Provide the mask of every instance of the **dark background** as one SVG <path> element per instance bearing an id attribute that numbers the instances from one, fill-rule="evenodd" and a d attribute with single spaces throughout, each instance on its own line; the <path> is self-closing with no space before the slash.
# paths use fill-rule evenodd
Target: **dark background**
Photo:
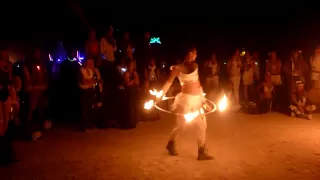
<path id="1" fill-rule="evenodd" d="M 214 1 L 195 1 L 173 2 L 148 1 L 144 2 L 124 1 L 75 0 L 55 1 L 49 0 L 47 1 L 33 2 L 13 1 L 2 3 L 0 15 L 2 32 L 0 38 L 2 42 L 14 42 L 40 46 L 50 49 L 54 46 L 57 40 L 63 40 L 68 47 L 82 48 L 90 28 L 97 30 L 99 37 L 103 34 L 109 25 L 114 25 L 116 36 L 120 36 L 123 31 L 131 31 L 134 39 L 141 39 L 144 31 L 150 31 L 153 36 L 160 36 L 167 53 L 173 53 L 178 51 L 182 44 L 188 41 L 196 44 L 204 57 L 214 50 L 224 58 L 237 47 L 245 47 L 251 50 L 257 50 L 266 54 L 269 50 L 274 49 L 287 54 L 292 48 L 298 48 L 310 53 L 314 47 L 320 40 L 319 14 L 317 5 L 306 2 L 261 2 L 223 1 L 218 3 Z"/>

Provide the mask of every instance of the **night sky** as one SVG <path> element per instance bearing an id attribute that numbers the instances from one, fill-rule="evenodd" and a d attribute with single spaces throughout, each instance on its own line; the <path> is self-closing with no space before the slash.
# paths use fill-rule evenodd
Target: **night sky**
<path id="1" fill-rule="evenodd" d="M 254 50 L 267 51 L 271 49 L 284 50 L 295 48 L 301 48 L 307 50 L 312 49 L 314 45 L 320 42 L 319 9 L 312 4 L 281 2 L 274 3 L 270 2 L 249 3 L 226 1 L 220 4 L 213 1 L 204 1 L 198 4 L 194 1 L 182 3 L 161 3 L 157 1 L 137 2 L 114 2 L 93 0 L 49 1 L 33 3 L 10 2 L 1 15 L 4 30 L 1 39 L 12 40 L 36 41 L 45 44 L 51 44 L 59 39 L 62 39 L 73 46 L 82 46 L 82 42 L 86 39 L 89 26 L 97 30 L 99 35 L 102 35 L 109 24 L 113 25 L 119 35 L 121 31 L 130 30 L 135 37 L 139 37 L 146 30 L 157 36 L 161 37 L 163 43 L 175 46 L 186 41 L 192 41 L 203 49 L 222 51 L 229 51 L 237 47 L 248 47 Z M 76 5 L 82 6 L 78 9 Z"/>

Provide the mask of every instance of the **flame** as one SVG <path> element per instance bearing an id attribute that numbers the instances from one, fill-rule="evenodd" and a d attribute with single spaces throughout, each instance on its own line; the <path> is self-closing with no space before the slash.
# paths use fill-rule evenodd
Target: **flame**
<path id="1" fill-rule="evenodd" d="M 218 108 L 220 112 L 222 112 L 226 110 L 228 106 L 228 100 L 225 94 L 219 101 L 218 104 Z"/>
<path id="2" fill-rule="evenodd" d="M 184 117 L 187 123 L 190 123 L 191 122 L 201 114 L 204 114 L 204 111 L 202 107 L 201 109 L 196 111 L 184 114 Z"/>
<path id="3" fill-rule="evenodd" d="M 158 98 L 162 97 L 163 93 L 163 90 L 162 90 L 158 92 L 157 90 L 153 89 L 154 90 L 149 90 L 149 93 L 152 95 L 156 96 Z"/>
<path id="4" fill-rule="evenodd" d="M 154 105 L 154 101 L 152 100 L 147 101 L 144 105 L 144 109 L 148 109 L 147 110 L 151 109 Z"/>
<path id="5" fill-rule="evenodd" d="M 36 66 L 37 70 L 40 70 L 40 66 Z"/>

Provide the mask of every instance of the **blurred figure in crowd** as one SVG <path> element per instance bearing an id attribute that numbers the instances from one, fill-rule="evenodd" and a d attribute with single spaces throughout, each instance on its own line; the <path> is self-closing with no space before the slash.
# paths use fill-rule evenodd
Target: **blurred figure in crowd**
<path id="1" fill-rule="evenodd" d="M 139 74 L 143 74 L 144 73 L 144 69 L 148 62 L 152 57 L 152 52 L 150 44 L 150 39 L 151 37 L 150 32 L 145 32 L 144 35 L 143 39 L 138 45 L 136 54 L 137 60 L 137 69 Z M 140 80 L 143 80 L 143 76 L 142 76 Z"/>
<path id="2" fill-rule="evenodd" d="M 99 46 L 99 42 L 96 36 L 96 32 L 93 30 L 92 29 L 89 33 L 88 40 L 86 42 L 85 48 L 86 57 L 94 60 L 96 66 L 98 65 L 100 58 Z"/>
<path id="3" fill-rule="evenodd" d="M 117 87 L 118 79 L 116 78 L 118 75 L 115 62 L 115 51 L 117 50 L 116 41 L 113 36 L 113 27 L 109 27 L 109 28 L 106 34 L 102 39 L 101 37 L 100 46 L 100 53 L 104 56 L 105 60 L 102 60 L 102 64 L 99 68 L 101 75 L 101 76 L 104 81 L 103 86 L 103 96 L 104 98 L 103 103 L 105 115 L 110 120 L 114 120 L 115 112 L 114 107 L 111 102 L 112 102 L 116 101 L 115 96 L 116 90 L 117 92 Z"/>
<path id="4" fill-rule="evenodd" d="M 127 71 L 127 67 L 126 58 L 123 56 L 122 56 L 118 65 L 117 64 L 117 69 L 121 76 L 123 76 L 126 71 Z"/>
<path id="5" fill-rule="evenodd" d="M 227 70 L 229 77 L 229 78 L 233 85 L 233 90 L 235 98 L 237 104 L 239 104 L 239 97 L 240 79 L 240 72 L 242 68 L 242 65 L 240 57 L 240 50 L 238 49 L 237 48 L 234 54 L 228 62 L 227 65 Z"/>
<path id="6" fill-rule="evenodd" d="M 150 89 L 157 88 L 159 84 L 158 85 L 160 78 L 160 70 L 156 65 L 155 59 L 153 58 L 152 57 L 144 71 L 145 85 L 145 89 L 147 93 Z"/>
<path id="7" fill-rule="evenodd" d="M 113 27 L 109 27 L 108 31 L 107 32 L 104 37 L 101 38 L 100 43 L 100 52 L 104 57 L 106 61 L 113 62 L 115 61 L 115 57 L 114 52 L 117 50 L 116 41 L 113 36 Z"/>
<path id="8" fill-rule="evenodd" d="M 137 67 L 137 63 L 135 58 L 133 54 L 134 54 L 135 48 L 134 50 L 133 44 L 128 44 L 127 48 L 126 49 L 125 56 L 127 61 L 133 61 L 135 70 L 138 72 Z"/>
<path id="9" fill-rule="evenodd" d="M 100 108 L 102 105 L 102 95 L 101 97 L 102 89 L 102 80 L 99 73 L 98 69 L 94 67 L 94 63 L 93 59 L 86 59 L 83 65 L 80 69 L 79 88 L 80 86 L 81 92 L 80 96 L 81 100 L 81 104 L 82 114 L 81 120 L 82 124 L 82 129 L 87 132 L 93 129 L 97 126 L 97 122 L 94 122 L 95 118 L 97 114 L 94 110 L 96 108 Z"/>
<path id="10" fill-rule="evenodd" d="M 287 60 L 284 65 L 283 70 L 284 68 L 284 73 L 285 85 L 288 89 L 286 91 L 287 96 L 288 94 L 287 101 L 287 108 L 291 103 L 292 97 L 291 95 L 293 91 L 295 91 L 296 86 L 296 82 L 299 81 L 304 82 L 305 80 L 304 74 L 306 74 L 308 70 L 307 64 L 301 59 L 301 55 L 299 50 L 296 50 L 292 51 L 290 59 Z"/>
<path id="11" fill-rule="evenodd" d="M 219 86 L 219 65 L 217 61 L 217 58 L 215 53 L 213 53 L 210 58 L 210 59 L 205 61 L 204 66 L 205 85 L 205 88 L 208 93 L 209 93 L 208 96 L 211 100 L 212 95 L 216 94 L 218 92 Z"/>
<path id="12" fill-rule="evenodd" d="M 129 32 L 125 32 L 123 35 L 123 36 L 121 40 L 118 45 L 118 50 L 120 51 L 121 55 L 125 54 L 127 49 L 129 45 L 132 45 L 130 39 L 130 34 Z"/>
<path id="13" fill-rule="evenodd" d="M 255 82 L 259 82 L 261 78 L 261 62 L 259 58 L 259 54 L 256 52 L 254 52 L 252 56 L 252 60 L 254 61 L 254 72 Z"/>
<path id="14" fill-rule="evenodd" d="M 320 88 L 320 82 L 319 84 L 320 76 L 320 45 L 318 45 L 315 50 L 313 55 L 310 57 L 311 73 L 311 78 L 312 88 Z"/>
<path id="15" fill-rule="evenodd" d="M 244 63 L 243 68 L 244 66 L 243 78 L 244 92 L 244 96 L 246 101 L 250 101 L 252 100 L 251 95 L 249 98 L 249 94 L 253 95 L 251 90 L 254 82 L 254 69 L 255 65 L 253 60 L 248 51 L 245 55 L 244 59 Z"/>
<path id="16" fill-rule="evenodd" d="M 42 58 L 41 57 L 41 51 L 39 48 L 35 48 L 32 57 L 27 58 L 23 68 L 24 73 L 22 82 L 23 86 L 23 92 L 20 100 L 24 102 L 22 105 L 23 111 L 22 116 L 26 133 L 27 136 L 31 135 L 32 140 L 36 140 L 43 135 L 41 131 L 45 128 L 51 128 L 51 122 L 48 118 L 48 75 L 46 67 Z"/>
<path id="17" fill-rule="evenodd" d="M 258 106 L 260 114 L 261 113 L 265 113 L 270 112 L 273 99 L 273 95 L 274 87 L 272 83 L 271 78 L 269 74 L 266 74 L 264 80 L 257 88 L 257 90 L 260 96 L 260 98 L 258 102 Z"/>
<path id="18" fill-rule="evenodd" d="M 124 86 L 126 90 L 125 98 L 126 100 L 126 104 L 124 116 L 121 117 L 120 120 L 119 124 L 121 128 L 135 128 L 137 123 L 137 119 L 139 103 L 139 76 L 135 69 L 133 61 L 129 61 L 127 66 L 128 68 L 126 72 L 124 74 Z"/>
<path id="19" fill-rule="evenodd" d="M 315 105 L 311 104 L 309 100 L 308 99 L 306 92 L 304 88 L 304 84 L 300 81 L 296 81 L 296 87 L 294 92 L 292 92 L 292 99 L 291 104 L 289 107 L 291 111 L 291 116 L 294 117 L 298 117 L 307 119 L 311 120 L 312 118 L 312 112 L 315 111 L 316 107 Z"/>
<path id="20" fill-rule="evenodd" d="M 147 67 L 145 69 L 144 75 L 145 79 L 145 83 L 144 92 L 147 97 L 151 97 L 150 96 L 149 90 L 154 89 L 159 89 L 159 82 L 161 78 L 160 75 L 160 70 L 156 65 L 155 59 L 153 57 L 149 62 Z M 148 115 L 148 119 L 154 120 L 158 120 L 160 118 L 159 113 L 157 109 L 153 109 L 147 112 L 149 116 Z"/>
<path id="21" fill-rule="evenodd" d="M 18 104 L 16 96 L 14 89 L 12 85 L 12 65 L 9 61 L 9 57 L 8 54 L 7 49 L 2 49 L 0 52 L 1 57 L 0 58 L 0 166 L 6 166 L 10 164 L 8 163 L 17 162 L 14 150 L 12 144 L 13 137 L 12 120 L 10 123 L 10 110 L 13 104 Z"/>
<path id="22" fill-rule="evenodd" d="M 281 69 L 282 71 L 282 65 L 280 60 L 279 60 L 275 51 L 271 51 L 269 54 L 269 58 L 266 64 L 266 73 L 271 76 L 271 81 L 275 89 L 274 88 L 275 97 L 274 95 L 273 108 L 276 109 L 280 109 L 278 108 L 281 102 L 281 90 L 282 80 L 281 73 L 282 75 Z"/>

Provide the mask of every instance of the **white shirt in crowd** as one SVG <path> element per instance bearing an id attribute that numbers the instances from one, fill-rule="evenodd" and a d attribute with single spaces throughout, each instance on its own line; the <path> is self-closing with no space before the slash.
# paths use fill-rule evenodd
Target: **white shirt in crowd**
<path id="1" fill-rule="evenodd" d="M 104 38 L 101 38 L 100 43 L 100 50 L 101 54 L 103 54 L 106 60 L 111 61 L 111 62 L 115 61 L 115 57 L 114 53 L 116 50 L 117 49 Z"/>

